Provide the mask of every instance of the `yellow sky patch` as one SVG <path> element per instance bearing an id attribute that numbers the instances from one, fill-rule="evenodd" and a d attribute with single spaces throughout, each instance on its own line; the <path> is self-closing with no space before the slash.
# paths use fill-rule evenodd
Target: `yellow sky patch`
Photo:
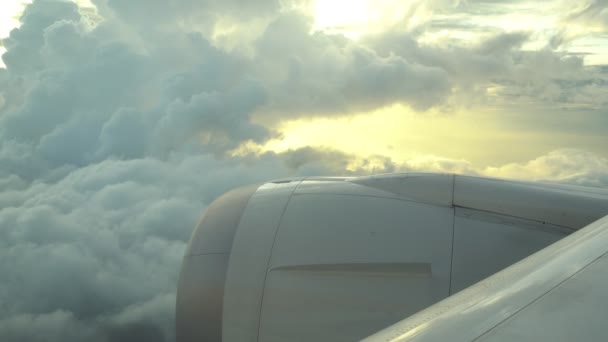
<path id="1" fill-rule="evenodd" d="M 264 146 L 263 150 L 278 152 L 307 146 L 332 148 L 363 157 L 373 155 L 387 156 L 397 162 L 401 162 L 432 155 L 458 160 L 467 160 L 479 167 L 525 161 L 553 150 L 569 146 L 594 145 L 596 137 L 582 137 L 573 133 L 562 133 L 539 130 L 522 131 L 515 128 L 506 128 L 497 113 L 490 110 L 464 111 L 448 114 L 435 112 L 423 114 L 417 113 L 402 105 L 394 105 L 368 113 L 364 113 L 350 117 L 303 119 L 284 122 L 277 129 L 283 134 L 283 138 L 272 140 Z"/>

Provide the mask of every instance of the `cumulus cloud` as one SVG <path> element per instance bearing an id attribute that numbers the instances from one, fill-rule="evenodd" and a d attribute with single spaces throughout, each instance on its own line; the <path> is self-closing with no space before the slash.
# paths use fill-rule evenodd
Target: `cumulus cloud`
<path id="1" fill-rule="evenodd" d="M 160 30 L 155 37 L 138 32 L 146 23 L 132 24 L 125 19 L 137 15 L 117 1 L 100 4 L 100 11 L 113 11 L 108 19 L 94 23 L 72 2 L 37 0 L 28 6 L 21 19 L 23 25 L 2 42 L 8 51 L 2 56 L 7 68 L 0 71 L 0 90 L 3 100 L 0 116 L 0 267 L 4 279 L 0 290 L 0 339 L 4 341 L 169 341 L 174 338 L 173 311 L 177 273 L 190 232 L 205 205 L 231 187 L 300 172 L 284 166 L 283 160 L 272 153 L 251 163 L 241 159 L 224 157 L 222 153 L 248 140 L 260 142 L 272 135 L 267 129 L 251 122 L 250 114 L 268 102 L 268 86 L 251 67 L 256 63 L 220 51 L 199 33 L 175 29 Z"/>
<path id="2" fill-rule="evenodd" d="M 511 163 L 497 167 L 488 167 L 483 173 L 499 177 L 503 177 L 544 181 L 567 183 L 597 187 L 608 187 L 608 159 L 589 152 L 575 149 L 559 149 L 524 163 Z"/>
<path id="3" fill-rule="evenodd" d="M 450 94 L 450 84 L 444 69 L 411 62 L 397 55 L 381 56 L 371 49 L 340 36 L 329 36 L 320 32 L 310 35 L 311 20 L 303 15 L 291 13 L 282 16 L 270 24 L 257 42 L 258 52 L 258 63 L 271 81 L 268 85 L 274 95 L 269 106 L 270 112 L 277 112 L 283 116 L 309 115 L 322 114 L 326 115 L 365 111 L 395 103 L 404 103 L 418 109 L 425 109 L 441 103 Z M 296 41 L 292 37 L 302 37 Z"/>
<path id="4" fill-rule="evenodd" d="M 436 156 L 427 156 L 409 159 L 402 162 L 395 161 L 388 157 L 380 155 L 361 157 L 328 148 L 316 148 L 307 147 L 294 150 L 288 150 L 280 155 L 284 165 L 292 171 L 298 170 L 304 174 L 338 174 L 354 176 L 382 173 L 407 172 L 444 172 L 471 175 L 572 184 L 593 187 L 601 187 L 608 188 L 608 159 L 587 151 L 575 149 L 559 149 L 525 162 L 519 163 L 509 163 L 497 166 L 479 167 L 466 160 L 459 160 Z"/>
<path id="5" fill-rule="evenodd" d="M 257 141 L 268 135 L 265 129 L 249 122 L 249 114 L 265 101 L 265 90 L 258 82 L 243 75 L 237 75 L 233 81 L 225 81 L 232 73 L 213 72 L 213 68 L 229 68 L 230 59 L 222 60 L 220 53 L 201 37 L 184 33 L 175 33 L 185 41 L 172 52 L 179 54 L 200 54 L 203 63 L 189 65 L 195 69 L 206 68 L 207 75 L 198 74 L 203 80 L 191 84 L 180 76 L 187 72 L 181 65 L 163 70 L 164 56 L 135 45 L 132 41 L 116 33 L 110 23 L 102 23 L 95 27 L 88 27 L 73 3 L 37 1 L 23 14 L 23 25 L 12 32 L 7 44 L 8 52 L 3 56 L 8 72 L 7 89 L 21 87 L 25 97 L 9 102 L 1 121 L 1 133 L 4 139 L 31 146 L 36 150 L 36 156 L 53 166 L 68 164 L 81 165 L 112 155 L 123 156 L 116 145 L 125 144 L 114 139 L 117 134 L 124 137 L 125 130 L 130 131 L 127 156 L 142 157 L 152 149 L 161 154 L 172 148 L 181 146 L 198 138 L 202 134 L 212 135 L 206 145 L 210 150 L 232 148 L 241 141 L 249 139 Z M 45 13 L 43 20 L 39 19 L 38 12 Z"/>
<path id="6" fill-rule="evenodd" d="M 35 0 L 22 13 L 21 26 L 2 41 L 4 68 L 0 68 L 0 274 L 0 341 L 170 341 L 174 339 L 173 310 L 177 274 L 186 242 L 199 215 L 214 198 L 233 187 L 291 175 L 352 175 L 404 171 L 439 171 L 521 177 L 531 174 L 536 178 L 602 186 L 606 184 L 606 161 L 597 156 L 568 150 L 558 151 L 525 164 L 513 164 L 482 170 L 465 161 L 429 156 L 400 163 L 381 155 L 363 158 L 328 148 L 305 148 L 279 153 L 233 156 L 228 152 L 245 143 L 261 144 L 277 135 L 270 124 L 298 117 L 344 115 L 399 103 L 421 111 L 446 104 L 460 86 L 492 82 L 518 89 L 525 80 L 550 80 L 571 78 L 584 83 L 581 60 L 563 58 L 552 51 L 531 53 L 520 51 L 527 33 L 498 34 L 472 47 L 432 47 L 416 42 L 414 33 L 385 32 L 384 36 L 356 41 L 322 31 L 312 33 L 312 19 L 305 13 L 293 10 L 285 1 L 94 0 L 97 9 L 81 8 L 71 1 Z M 227 48 L 214 38 L 227 24 L 238 22 L 256 29 L 235 40 L 243 43 L 242 48 Z M 442 0 L 413 7 L 411 13 L 426 13 L 432 8 L 459 5 Z M 596 106 L 602 100 L 603 83 L 595 82 L 586 100 Z"/>
<path id="7" fill-rule="evenodd" d="M 69 171 L 57 181 L 36 181 L 28 183 L 14 175 L 1 179 L 7 186 L 0 196 L 0 266 L 4 276 L 0 294 L 0 336 L 3 341 L 35 340 L 43 337 L 48 341 L 79 341 L 84 336 L 95 336 L 101 341 L 148 341 L 151 334 L 156 334 L 153 340 L 171 340 L 173 336 L 173 312 L 175 284 L 186 242 L 197 219 L 208 203 L 232 187 L 292 174 L 276 156 L 270 155 L 257 161 L 256 166 L 248 166 L 240 160 L 219 160 L 210 155 L 176 157 L 166 161 L 150 158 L 123 160 L 109 159 Z"/>
<path id="8" fill-rule="evenodd" d="M 306 147 L 298 149 L 286 151 L 279 156 L 287 168 L 292 172 L 297 171 L 304 174 L 318 175 L 323 174 L 338 174 L 354 176 L 361 175 L 367 175 L 371 173 L 386 173 L 405 170 L 405 168 L 391 160 L 389 157 L 377 155 L 363 158 L 333 149 L 327 148 L 319 148 Z"/>

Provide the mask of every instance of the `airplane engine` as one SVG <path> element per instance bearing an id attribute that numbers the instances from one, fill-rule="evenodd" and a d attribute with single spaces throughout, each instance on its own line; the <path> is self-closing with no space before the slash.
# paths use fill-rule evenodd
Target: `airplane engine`
<path id="1" fill-rule="evenodd" d="M 257 341 L 355 341 L 366 337 L 473 284 L 547 246 L 604 215 L 606 204 L 587 189 L 573 186 L 501 180 L 446 174 L 414 174 L 410 173 L 353 178 L 306 178 L 288 179 L 239 188 L 220 197 L 208 207 L 192 236 L 183 262 L 177 293 L 176 322 L 177 342 L 212 341 L 238 342 Z"/>

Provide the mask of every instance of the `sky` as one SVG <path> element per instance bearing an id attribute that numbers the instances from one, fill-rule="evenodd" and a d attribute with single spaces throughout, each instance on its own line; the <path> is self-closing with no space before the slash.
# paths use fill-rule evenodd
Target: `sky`
<path id="1" fill-rule="evenodd" d="M 608 187 L 608 1 L 386 0 L 95 0 L 74 2 L 57 0 L 0 0 L 0 275 L 0 341 L 173 341 L 175 288 L 181 260 L 192 229 L 207 205 L 222 193 L 237 186 L 291 176 L 326 175 L 367 175 L 375 173 L 418 171 L 446 172 Z"/>

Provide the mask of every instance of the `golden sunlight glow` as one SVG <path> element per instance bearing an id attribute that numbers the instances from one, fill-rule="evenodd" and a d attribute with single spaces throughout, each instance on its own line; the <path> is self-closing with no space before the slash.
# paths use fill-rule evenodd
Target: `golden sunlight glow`
<path id="1" fill-rule="evenodd" d="M 8 36 L 11 30 L 19 25 L 19 17 L 22 12 L 25 5 L 32 2 L 32 0 L 2 0 L 0 3 L 0 39 Z"/>
<path id="2" fill-rule="evenodd" d="M 32 2 L 32 0 L 2 0 L 0 3 L 0 39 L 8 36 L 11 30 L 19 26 L 19 21 L 18 19 L 22 12 L 25 5 Z M 6 50 L 4 47 L 0 46 L 0 57 Z M 5 66 L 0 58 L 0 68 L 6 67 Z"/>
<path id="3" fill-rule="evenodd" d="M 316 25 L 321 28 L 336 28 L 340 29 L 349 27 L 350 28 L 365 25 L 369 20 L 370 7 L 371 2 L 367 0 L 319 0 L 315 2 L 314 9 L 314 13 Z"/>
<path id="4" fill-rule="evenodd" d="M 473 122 L 466 120 L 461 116 L 456 117 L 438 114 L 418 114 L 399 104 L 369 113 L 346 118 L 322 118 L 310 120 L 299 120 L 287 122 L 279 129 L 285 137 L 281 140 L 276 140 L 268 143 L 264 148 L 277 152 L 311 145 L 329 147 L 360 156 L 380 155 L 389 156 L 394 160 L 399 162 L 429 155 L 440 154 L 449 158 L 483 159 L 484 149 L 480 140 L 489 138 L 487 134 L 479 134 L 487 131 L 491 123 L 480 120 Z M 493 136 L 494 139 L 508 139 L 508 137 Z"/>
<path id="5" fill-rule="evenodd" d="M 370 113 L 364 113 L 350 117 L 308 119 L 284 122 L 277 128 L 283 135 L 283 139 L 270 140 L 261 150 L 279 152 L 307 146 L 332 148 L 361 157 L 377 155 L 386 156 L 397 162 L 409 161 L 430 156 L 440 156 L 455 160 L 466 160 L 478 166 L 500 165 L 508 161 L 525 161 L 547 152 L 573 143 L 580 144 L 583 137 L 563 135 L 550 131 L 505 129 L 505 123 L 496 118 L 501 116 L 489 110 L 485 113 L 464 111 L 447 114 L 438 112 L 421 114 L 401 105 L 395 105 L 380 109 Z M 598 144 L 589 137 L 588 145 Z"/>

